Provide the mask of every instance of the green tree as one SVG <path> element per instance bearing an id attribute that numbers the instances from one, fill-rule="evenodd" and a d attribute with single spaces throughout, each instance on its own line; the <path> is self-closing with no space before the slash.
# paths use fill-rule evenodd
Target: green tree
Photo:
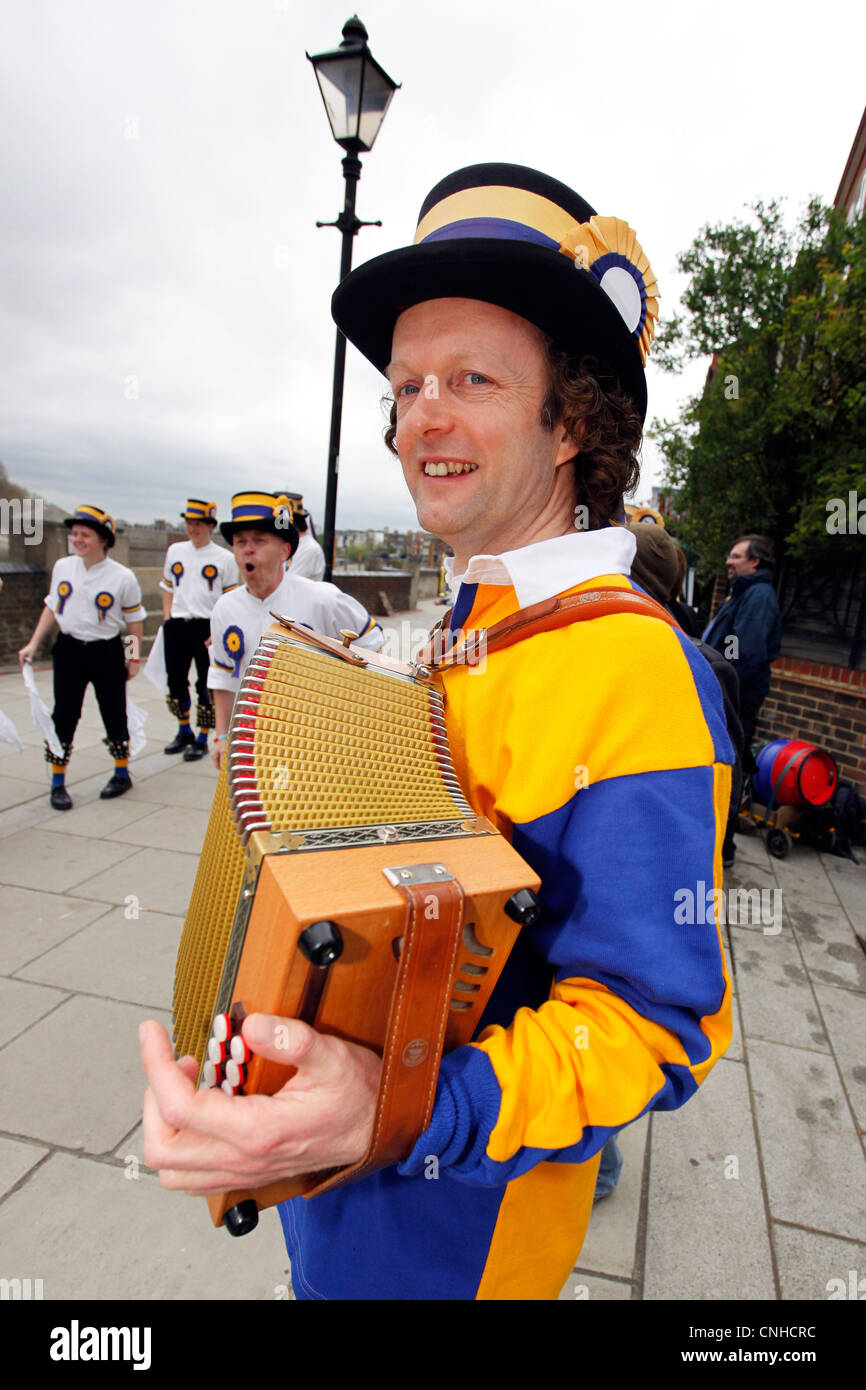
<path id="1" fill-rule="evenodd" d="M 847 565 L 863 547 L 862 534 L 832 528 L 833 499 L 866 498 L 866 219 L 850 224 L 838 213 L 813 200 L 791 233 L 786 231 L 779 203 L 755 204 L 752 221 L 704 228 L 677 264 L 690 279 L 682 298 L 683 312 L 664 325 L 652 355 L 666 371 L 680 371 L 686 362 L 710 356 L 712 363 L 703 392 L 687 402 L 678 419 L 654 422 L 652 432 L 667 461 L 667 483 L 676 490 L 679 519 L 670 528 L 700 555 L 699 575 L 705 578 L 720 568 L 728 546 L 737 535 L 754 531 L 772 536 L 778 556 L 824 566 Z"/>

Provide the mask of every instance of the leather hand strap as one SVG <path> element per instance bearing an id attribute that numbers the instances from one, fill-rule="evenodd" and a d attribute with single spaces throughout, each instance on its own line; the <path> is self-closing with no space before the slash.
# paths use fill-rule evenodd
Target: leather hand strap
<path id="1" fill-rule="evenodd" d="M 661 604 L 643 594 L 613 587 L 599 587 L 563 597 L 554 597 L 518 611 L 488 629 L 469 630 L 464 644 L 441 656 L 436 656 L 437 638 L 449 620 L 452 610 L 448 611 L 432 631 L 431 638 L 416 658 L 416 663 L 435 673 L 456 665 L 476 665 L 485 656 L 538 633 L 553 630 L 576 621 L 627 612 L 658 618 L 675 628 L 680 626 Z"/>
<path id="2" fill-rule="evenodd" d="M 450 1005 L 458 949 L 463 929 L 464 893 L 456 880 L 401 888 L 408 900 L 408 916 L 391 1005 L 373 1133 L 368 1151 L 358 1163 L 332 1174 L 305 1195 L 310 1196 L 337 1188 L 405 1158 L 430 1122 Z"/>

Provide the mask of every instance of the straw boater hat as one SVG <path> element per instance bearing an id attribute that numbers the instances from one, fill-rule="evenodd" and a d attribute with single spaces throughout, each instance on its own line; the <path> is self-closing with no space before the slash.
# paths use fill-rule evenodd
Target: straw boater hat
<path id="1" fill-rule="evenodd" d="M 215 527 L 217 520 L 217 507 L 215 502 L 208 502 L 201 499 L 192 498 L 187 501 L 186 510 L 180 513 L 182 519 L 190 521 L 204 521 Z"/>
<path id="2" fill-rule="evenodd" d="M 108 544 L 109 549 L 115 545 L 115 525 L 113 517 L 101 509 L 83 503 L 78 507 L 73 515 L 64 519 L 65 526 L 70 529 L 76 525 L 85 525 L 96 531 Z"/>
<path id="3" fill-rule="evenodd" d="M 332 309 L 335 320 L 348 339 L 381 371 L 388 367 L 394 323 L 405 309 L 427 300 L 454 297 L 480 300 L 507 308 L 540 328 L 574 356 L 590 355 L 616 377 L 644 419 L 647 402 L 644 363 L 654 333 L 658 307 L 658 287 L 648 261 L 628 223 L 612 217 L 599 217 L 586 201 L 562 183 L 533 169 L 507 164 L 481 164 L 459 170 L 437 183 L 422 205 L 413 246 L 378 256 L 347 275 L 333 295 Z"/>
<path id="4" fill-rule="evenodd" d="M 291 555 L 295 554 L 299 541 L 298 531 L 292 523 L 292 506 L 289 497 L 285 493 L 244 492 L 233 495 L 231 520 L 220 524 L 220 531 L 230 545 L 235 534 L 240 529 L 257 529 L 272 533 L 291 546 Z"/>

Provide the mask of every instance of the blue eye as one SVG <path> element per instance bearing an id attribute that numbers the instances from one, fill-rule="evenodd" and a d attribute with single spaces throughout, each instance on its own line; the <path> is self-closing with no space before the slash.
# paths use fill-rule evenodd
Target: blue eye
<path id="1" fill-rule="evenodd" d="M 471 383 L 477 382 L 486 384 L 489 379 L 479 372 L 467 372 L 467 380 Z"/>
<path id="2" fill-rule="evenodd" d="M 407 383 L 399 388 L 396 394 L 396 398 L 400 398 L 412 393 L 418 393 L 419 388 L 415 383 Z"/>

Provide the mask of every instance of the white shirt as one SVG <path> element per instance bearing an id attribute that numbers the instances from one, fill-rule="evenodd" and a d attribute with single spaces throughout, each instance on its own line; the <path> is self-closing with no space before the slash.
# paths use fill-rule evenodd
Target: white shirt
<path id="1" fill-rule="evenodd" d="M 108 558 L 87 568 L 79 555 L 58 558 L 53 567 L 50 590 L 44 601 L 54 615 L 61 632 L 82 641 L 109 640 L 124 632 L 128 623 L 142 621 L 148 616 L 142 604 L 140 586 L 132 570 Z"/>
<path id="2" fill-rule="evenodd" d="M 309 532 L 300 533 L 299 545 L 290 562 L 290 572 L 294 575 L 308 578 L 315 581 L 322 581 L 325 573 L 325 557 L 322 548 Z"/>
<path id="3" fill-rule="evenodd" d="M 211 616 L 211 664 L 208 674 L 208 688 L 237 692 L 247 664 L 265 630 L 274 623 L 271 611 L 305 624 L 326 636 L 339 637 L 341 627 L 360 633 L 356 645 L 378 650 L 383 646 L 384 634 L 360 603 L 330 583 L 317 582 L 286 572 L 276 590 L 264 599 L 257 599 L 244 585 L 218 599 Z"/>
<path id="4" fill-rule="evenodd" d="M 219 597 L 239 584 L 238 569 L 232 552 L 212 541 L 204 547 L 196 548 L 191 540 L 170 544 L 165 558 L 163 578 L 159 584 L 162 589 L 172 594 L 171 617 L 183 619 L 194 618 L 209 618 Z"/>
<path id="5" fill-rule="evenodd" d="M 456 597 L 461 584 L 482 584 L 514 587 L 520 608 L 528 607 L 602 575 L 617 574 L 629 576 L 636 551 L 635 536 L 624 527 L 612 526 L 593 531 L 576 531 L 496 555 L 481 554 L 471 558 L 463 575 L 454 575 L 454 560 L 451 556 L 444 558 L 445 572 L 452 598 Z"/>

